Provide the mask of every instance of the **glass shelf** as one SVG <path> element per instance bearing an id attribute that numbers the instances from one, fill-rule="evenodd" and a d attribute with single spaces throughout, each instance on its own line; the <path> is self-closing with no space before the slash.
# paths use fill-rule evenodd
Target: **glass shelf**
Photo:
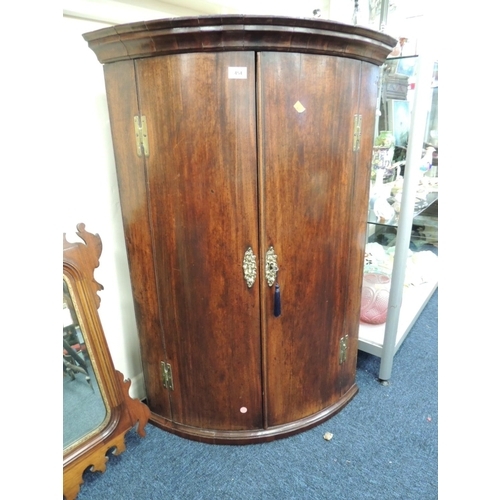
<path id="1" fill-rule="evenodd" d="M 379 380 L 387 381 L 391 376 L 393 358 L 423 308 L 438 286 L 438 64 L 427 53 L 423 55 L 388 59 L 381 69 L 381 82 L 372 167 L 372 183 L 370 187 L 370 201 L 367 212 L 367 234 L 364 273 L 377 273 L 389 276 L 391 280 L 386 323 L 370 324 L 360 322 L 358 344 L 359 349 L 381 358 Z M 431 83 L 428 94 L 420 89 L 422 85 L 426 86 Z M 383 141 L 392 135 L 392 141 Z"/>
<path id="2" fill-rule="evenodd" d="M 377 213 L 373 206 L 370 206 L 368 216 L 368 224 L 397 227 L 399 223 L 399 212 L 397 209 L 399 202 L 397 196 L 390 194 L 384 199 L 393 210 L 393 216 L 389 218 L 385 218 Z M 425 192 L 416 199 L 415 204 L 413 218 L 417 217 L 425 211 L 438 200 L 438 196 L 437 185 L 435 189 Z M 388 192 L 392 192 L 395 182 L 383 185 Z"/>

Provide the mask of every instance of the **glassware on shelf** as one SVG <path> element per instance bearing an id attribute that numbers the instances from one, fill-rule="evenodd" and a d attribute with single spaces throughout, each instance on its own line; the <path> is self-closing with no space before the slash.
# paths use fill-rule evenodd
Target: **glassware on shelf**
<path id="1" fill-rule="evenodd" d="M 372 162 L 372 181 L 374 181 L 371 187 L 369 210 L 369 221 L 374 222 L 389 223 L 394 219 L 395 213 L 394 209 L 387 201 L 389 193 L 384 185 L 384 177 L 393 174 L 392 167 L 392 160 L 394 156 L 395 140 L 394 135 L 389 131 L 381 131 L 375 140 L 373 149 Z"/>

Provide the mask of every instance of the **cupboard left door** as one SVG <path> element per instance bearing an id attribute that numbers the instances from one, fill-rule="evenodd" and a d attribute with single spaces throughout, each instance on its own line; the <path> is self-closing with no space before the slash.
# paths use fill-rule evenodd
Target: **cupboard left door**
<path id="1" fill-rule="evenodd" d="M 179 54 L 138 60 L 135 65 L 139 112 L 147 121 L 149 155 L 144 157 L 144 167 L 140 174 L 127 172 L 144 188 L 146 206 L 139 209 L 148 211 L 141 223 L 146 224 L 150 235 L 143 241 L 134 241 L 133 256 L 153 262 L 152 276 L 141 280 L 137 276 L 135 286 L 141 296 L 154 292 L 158 308 L 158 323 L 151 332 L 142 327 L 141 335 L 152 341 L 158 350 L 165 352 L 165 362 L 171 365 L 173 388 L 148 392 L 150 406 L 160 424 L 177 432 L 205 436 L 204 431 L 236 431 L 262 428 L 262 402 L 259 291 L 259 274 L 250 288 L 244 278 L 243 259 L 248 247 L 258 256 L 258 224 L 254 53 L 249 52 Z M 144 363 L 159 362 L 157 354 L 148 353 Z M 138 189 L 134 182 L 128 189 Z M 155 372 L 161 377 L 158 365 Z"/>

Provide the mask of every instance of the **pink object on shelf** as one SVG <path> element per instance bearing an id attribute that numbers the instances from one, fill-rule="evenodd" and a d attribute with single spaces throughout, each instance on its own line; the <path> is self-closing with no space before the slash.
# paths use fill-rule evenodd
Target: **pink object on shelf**
<path id="1" fill-rule="evenodd" d="M 390 276 L 378 273 L 369 273 L 364 275 L 363 282 L 361 306 L 361 314 L 360 318 L 361 322 L 371 324 L 381 324 L 386 321 L 389 301 L 390 283 Z"/>

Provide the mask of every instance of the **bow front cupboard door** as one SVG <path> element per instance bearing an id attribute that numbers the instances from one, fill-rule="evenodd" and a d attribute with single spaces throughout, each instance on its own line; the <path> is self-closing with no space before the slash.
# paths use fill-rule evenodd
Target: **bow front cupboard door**
<path id="1" fill-rule="evenodd" d="M 379 68 L 371 62 L 322 54 L 278 51 L 227 50 L 184 52 L 115 61 L 104 65 L 107 93 L 128 255 L 148 401 L 154 424 L 187 438 L 216 443 L 245 443 L 269 440 L 310 428 L 339 411 L 358 392 L 355 380 L 358 327 L 372 140 Z M 268 251 L 273 249 L 278 269 L 271 287 L 266 277 Z M 280 288 L 281 315 L 275 316 L 276 283 Z M 243 261 L 249 251 L 251 256 L 245 275 Z M 362 135 L 358 135 L 361 114 L 363 122 Z"/>

